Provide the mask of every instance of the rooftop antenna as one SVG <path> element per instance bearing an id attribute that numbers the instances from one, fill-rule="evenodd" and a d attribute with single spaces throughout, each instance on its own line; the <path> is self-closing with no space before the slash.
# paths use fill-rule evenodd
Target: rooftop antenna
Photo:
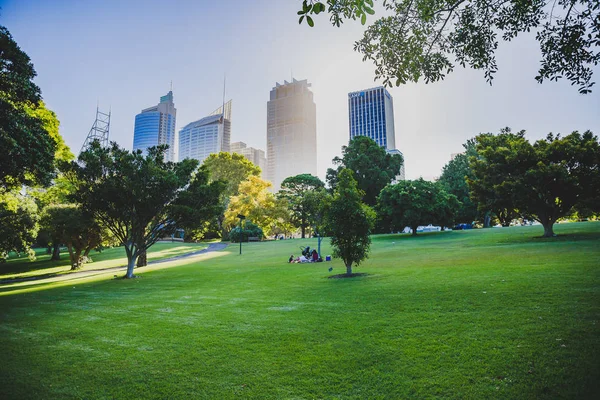
<path id="1" fill-rule="evenodd" d="M 226 75 L 224 72 L 224 78 L 223 95 L 222 101 L 223 109 L 222 107 L 223 115 L 223 119 L 225 116 L 225 103 L 226 85 Z"/>
<path id="2" fill-rule="evenodd" d="M 171 79 L 170 84 L 170 90 L 172 93 L 173 88 L 173 84 Z"/>
<path id="3" fill-rule="evenodd" d="M 86 151 L 94 140 L 98 140 L 102 147 L 107 147 L 109 143 L 108 140 L 109 136 L 109 132 L 111 112 L 110 107 L 108 114 L 99 111 L 99 106 L 97 106 L 96 114 L 96 118 L 85 140 L 80 152 Z"/>

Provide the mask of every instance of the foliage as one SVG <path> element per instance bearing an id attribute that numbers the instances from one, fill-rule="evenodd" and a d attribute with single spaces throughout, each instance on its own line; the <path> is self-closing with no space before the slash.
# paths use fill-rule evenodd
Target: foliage
<path id="1" fill-rule="evenodd" d="M 124 245 L 128 259 L 127 278 L 133 277 L 133 270 L 137 257 L 145 254 L 146 250 L 160 239 L 173 233 L 182 224 L 202 224 L 201 217 L 206 209 L 210 208 L 210 202 L 206 199 L 212 197 L 216 191 L 214 185 L 220 185 L 219 181 L 206 185 L 207 175 L 201 172 L 192 180 L 192 174 L 197 166 L 197 161 L 188 159 L 178 163 L 166 162 L 164 157 L 167 146 L 150 147 L 145 155 L 140 151 L 130 152 L 113 143 L 107 148 L 102 148 L 98 142 L 94 142 L 91 147 L 79 156 L 79 163 L 71 163 L 71 170 L 76 177 L 77 190 L 73 198 L 82 205 L 84 211 L 90 213 Z"/>
<path id="2" fill-rule="evenodd" d="M 338 177 L 341 170 L 345 168 L 351 170 L 360 190 L 364 192 L 364 196 L 362 200 L 368 205 L 372 206 L 376 204 L 376 200 L 379 193 L 384 187 L 393 181 L 400 172 L 403 162 L 402 156 L 398 154 L 387 154 L 386 151 L 370 138 L 365 136 L 357 136 L 351 140 L 348 146 L 343 146 L 342 151 L 343 155 L 341 159 L 338 157 L 333 158 L 333 163 L 338 166 L 337 169 L 328 168 L 327 173 L 327 181 L 331 189 L 334 191 L 338 183 Z"/>
<path id="3" fill-rule="evenodd" d="M 57 122 L 54 113 L 46 109 L 41 100 L 40 90 L 33 82 L 36 73 L 28 55 L 21 50 L 5 27 L 0 26 L 0 148 L 3 154 L 0 158 L 0 187 L 6 188 L 17 187 L 23 184 L 29 185 L 38 184 L 45 186 L 49 185 L 54 174 L 54 157 L 58 147 L 62 144 L 64 150 L 64 144 L 57 131 Z"/>
<path id="4" fill-rule="evenodd" d="M 521 34 L 535 33 L 541 49 L 541 63 L 536 80 L 541 83 L 545 80 L 557 80 L 565 77 L 583 93 L 589 93 L 594 83 L 592 79 L 593 69 L 600 61 L 600 3 L 596 0 L 515 0 L 507 1 L 481 0 L 382 0 L 386 14 L 367 28 L 362 39 L 355 43 L 354 49 L 363 54 L 363 59 L 374 61 L 376 78 L 381 78 L 387 86 L 416 82 L 423 78 L 427 83 L 442 80 L 457 64 L 483 70 L 486 81 L 491 83 L 497 68 L 495 53 L 500 41 L 511 41 Z M 362 24 L 366 24 L 367 14 L 374 14 L 372 0 L 327 0 L 327 11 L 333 24 L 339 26 L 346 19 L 360 19 Z M 311 16 L 325 11 L 325 1 L 302 1 L 300 24 L 305 19 L 309 26 L 315 26 Z"/>
<path id="5" fill-rule="evenodd" d="M 49 233 L 53 243 L 62 243 L 67 246 L 69 253 L 71 265 L 71 270 L 75 270 L 80 269 L 87 259 L 91 250 L 98 247 L 102 244 L 102 229 L 92 216 L 82 211 L 81 206 L 64 204 L 62 205 L 51 205 L 45 208 L 42 215 L 41 222 L 43 229 Z"/>
<path id="6" fill-rule="evenodd" d="M 269 235 L 276 237 L 282 235 L 286 237 L 297 229 L 295 223 L 292 213 L 290 211 L 289 201 L 285 198 L 280 197 L 276 197 L 275 201 L 275 205 L 273 211 L 274 220 L 268 232 Z"/>
<path id="7" fill-rule="evenodd" d="M 475 141 L 471 138 L 464 146 L 465 152 L 457 155 L 449 163 L 444 166 L 442 173 L 438 181 L 447 192 L 454 195 L 459 200 L 461 204 L 455 216 L 456 222 L 465 223 L 471 223 L 479 218 L 481 213 L 478 210 L 478 206 L 470 197 L 469 187 L 466 180 L 468 177 L 472 178 L 472 173 L 469 166 L 469 158 L 476 155 Z"/>
<path id="8" fill-rule="evenodd" d="M 251 176 L 260 176 L 261 172 L 260 168 L 254 164 L 241 154 L 224 152 L 215 154 L 211 154 L 204 160 L 203 164 L 209 172 L 210 181 L 224 181 L 228 184 L 223 192 L 223 196 L 227 199 L 232 196 L 236 196 L 239 192 L 238 189 L 241 182 L 245 181 Z"/>
<path id="9" fill-rule="evenodd" d="M 326 217 L 328 228 L 331 234 L 331 244 L 335 256 L 341 258 L 346 268 L 346 275 L 352 275 L 352 264 L 358 265 L 368 257 L 371 241 L 370 235 L 374 225 L 375 215 L 372 209 L 361 201 L 363 194 L 360 190 L 351 170 L 347 169 L 341 169 L 338 175 L 338 182 L 332 199 L 329 205 Z"/>
<path id="10" fill-rule="evenodd" d="M 243 226 L 243 227 L 238 226 L 232 229 L 230 233 L 230 241 L 238 243 L 241 239 L 244 243 L 248 241 L 250 237 L 256 237 L 260 239 L 264 239 L 264 234 L 262 229 L 260 227 L 248 220 L 245 220 Z"/>
<path id="11" fill-rule="evenodd" d="M 503 204 L 519 210 L 523 215 L 534 218 L 544 226 L 544 236 L 548 237 L 553 236 L 553 225 L 559 218 L 569 215 L 577 204 L 590 204 L 598 197 L 598 188 L 597 184 L 600 180 L 600 145 L 597 138 L 589 130 L 582 135 L 576 132 L 562 138 L 558 135 L 549 134 L 546 138 L 536 141 L 533 145 L 524 138 L 524 131 L 514 134 L 507 127 L 499 135 L 483 134 L 476 138 L 479 157 L 470 159 L 474 178 L 468 181 L 475 198 L 482 202 Z"/>
<path id="12" fill-rule="evenodd" d="M 276 219 L 274 213 L 276 209 L 276 199 L 273 193 L 269 192 L 269 187 L 271 187 L 271 183 L 262 179 L 257 176 L 251 175 L 248 179 L 239 185 L 239 193 L 231 198 L 229 204 L 228 208 L 225 213 L 225 217 L 224 224 L 232 228 L 239 223 L 238 215 L 241 214 L 245 216 L 264 231 L 268 232 Z"/>
<path id="13" fill-rule="evenodd" d="M 302 174 L 290 177 L 283 180 L 278 196 L 288 200 L 289 207 L 292 213 L 294 222 L 301 231 L 301 237 L 305 239 L 305 234 L 306 228 L 310 226 L 310 222 L 308 219 L 309 213 L 307 201 L 307 195 L 311 192 L 324 187 L 324 183 L 317 177 L 310 174 Z"/>
<path id="14" fill-rule="evenodd" d="M 407 226 L 411 228 L 413 235 L 417 235 L 417 227 L 422 225 L 433 224 L 444 226 L 451 226 L 454 222 L 456 213 L 460 204 L 455 196 L 445 191 L 439 183 L 428 181 L 421 179 L 410 181 L 402 181 L 394 185 L 390 185 L 383 189 L 378 198 L 377 211 L 380 224 L 388 231 L 401 231 Z"/>
<path id="15" fill-rule="evenodd" d="M 0 261 L 4 261 L 7 257 L 10 251 L 14 251 L 18 253 L 24 252 L 29 253 L 30 246 L 35 239 L 39 228 L 38 223 L 39 218 L 37 205 L 31 197 L 23 195 L 16 191 L 4 191 L 0 188 Z M 33 261 L 36 257 L 30 257 Z"/>

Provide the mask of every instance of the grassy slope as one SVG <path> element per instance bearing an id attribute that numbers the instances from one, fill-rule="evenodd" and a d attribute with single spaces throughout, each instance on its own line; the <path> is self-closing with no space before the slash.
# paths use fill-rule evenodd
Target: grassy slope
<path id="1" fill-rule="evenodd" d="M 171 269 L 144 273 L 140 279 L 101 281 L 0 298 L 0 398 L 371 398 L 591 398 L 598 393 L 600 378 L 600 223 L 557 225 L 556 233 L 569 235 L 553 239 L 540 239 L 541 227 L 525 227 L 430 234 L 415 238 L 404 236 L 375 236 L 371 258 L 356 271 L 370 273 L 368 277 L 349 279 L 326 279 L 327 275 L 344 272 L 340 261 L 313 265 L 289 265 L 285 262 L 301 243 L 313 244 L 312 240 L 245 244 L 243 257 L 237 256 L 237 247 L 230 247 L 230 255 Z"/>
<path id="2" fill-rule="evenodd" d="M 61 252 L 61 261 L 50 261 L 50 255 L 46 254 L 45 249 L 36 249 L 36 261 L 30 262 L 27 257 L 14 258 L 10 259 L 5 263 L 0 265 L 0 279 L 19 278 L 49 274 L 61 274 L 70 272 L 70 263 L 68 251 Z M 123 247 L 118 247 L 105 250 L 101 252 L 92 251 L 90 256 L 94 262 L 86 264 L 79 271 L 102 269 L 127 265 L 127 258 Z M 148 261 L 152 261 L 171 257 L 206 248 L 206 244 L 160 242 L 151 247 L 148 253 Z"/>

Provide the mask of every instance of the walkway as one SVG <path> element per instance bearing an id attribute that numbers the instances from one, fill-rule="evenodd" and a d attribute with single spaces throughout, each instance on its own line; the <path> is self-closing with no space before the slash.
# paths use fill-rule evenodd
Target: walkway
<path id="1" fill-rule="evenodd" d="M 53 278 L 62 277 L 70 279 L 96 275 L 111 272 L 125 271 L 127 267 L 125 265 L 120 267 L 114 267 L 110 268 L 81 271 L 62 273 L 55 273 L 45 274 L 22 278 L 0 279 L 0 285 L 17 283 L 31 281 L 35 281 Z M 148 265 L 151 265 L 180 260 L 192 257 L 211 252 L 224 250 L 228 245 L 228 243 L 210 243 L 207 248 L 200 250 L 163 259 L 148 262 Z"/>

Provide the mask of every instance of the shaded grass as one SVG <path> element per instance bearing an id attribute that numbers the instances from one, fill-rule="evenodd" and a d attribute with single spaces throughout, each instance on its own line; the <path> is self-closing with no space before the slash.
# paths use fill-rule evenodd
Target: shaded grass
<path id="1" fill-rule="evenodd" d="M 11 258 L 5 263 L 0 264 L 0 279 L 21 278 L 35 276 L 61 274 L 70 272 L 70 264 L 69 255 L 66 250 L 61 253 L 61 260 L 57 261 L 50 261 L 51 255 L 46 254 L 45 249 L 35 249 L 36 253 L 36 261 L 32 262 L 25 256 Z M 127 259 L 125 253 L 124 247 L 115 247 L 98 252 L 93 250 L 90 254 L 93 262 L 84 264 L 80 271 L 103 269 L 127 265 Z M 159 260 L 195 251 L 201 250 L 208 246 L 203 243 L 159 242 L 152 246 L 148 252 L 148 261 L 152 261 Z"/>
<path id="2" fill-rule="evenodd" d="M 593 398 L 598 394 L 600 345 L 598 322 L 600 315 L 600 223 L 558 225 L 555 232 L 566 235 L 553 240 L 539 239 L 540 227 L 522 227 L 429 234 L 416 237 L 400 235 L 374 236 L 371 258 L 355 270 L 369 275 L 353 279 L 326 279 L 345 270 L 341 262 L 310 264 L 286 264 L 287 258 L 302 244 L 315 244 L 313 240 L 244 244 L 244 256 L 238 256 L 236 247 L 230 248 L 228 255 L 170 269 L 142 273 L 140 279 L 99 281 L 17 295 L 0 297 L 0 398 L 15 398 L 393 398 Z"/>

